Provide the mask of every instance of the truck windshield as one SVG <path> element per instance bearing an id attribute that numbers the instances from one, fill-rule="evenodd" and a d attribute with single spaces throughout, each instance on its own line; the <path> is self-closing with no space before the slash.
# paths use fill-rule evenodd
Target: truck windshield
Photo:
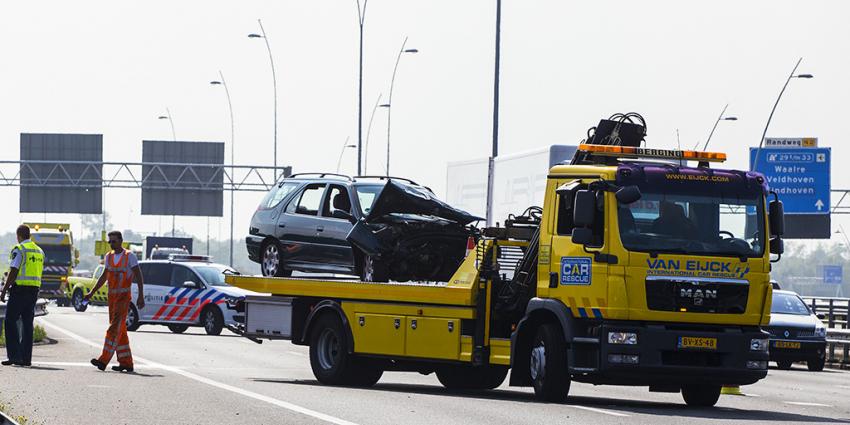
<path id="1" fill-rule="evenodd" d="M 764 251 L 764 223 L 763 200 L 755 196 L 738 197 L 725 195 L 704 196 L 657 192 L 643 192 L 641 199 L 633 204 L 617 206 L 621 239 L 626 249 L 634 251 L 746 257 L 761 257 Z"/>
<path id="2" fill-rule="evenodd" d="M 227 286 L 225 279 L 225 272 L 233 274 L 234 270 L 228 267 L 221 265 L 210 265 L 208 266 L 197 266 L 193 268 L 203 279 L 208 285 L 215 286 Z"/>
<path id="3" fill-rule="evenodd" d="M 44 252 L 45 256 L 44 263 L 45 265 L 64 266 L 70 266 L 71 262 L 71 248 L 67 245 L 48 245 L 44 244 L 39 246 Z"/>

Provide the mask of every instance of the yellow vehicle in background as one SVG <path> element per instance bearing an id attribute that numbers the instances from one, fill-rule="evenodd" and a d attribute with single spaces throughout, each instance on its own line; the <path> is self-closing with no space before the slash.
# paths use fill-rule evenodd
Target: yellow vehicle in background
<path id="1" fill-rule="evenodd" d="M 316 379 L 325 384 L 371 386 L 387 371 L 434 372 L 444 387 L 462 389 L 491 389 L 501 385 L 511 367 L 510 386 L 532 386 L 539 400 L 564 401 L 572 381 L 596 384 L 647 386 L 650 391 L 680 392 L 688 406 L 712 406 L 718 401 L 722 385 L 749 385 L 767 376 L 768 334 L 760 329 L 769 323 L 771 301 L 770 258 L 783 253 L 784 215 L 782 205 L 771 193 L 762 174 L 745 171 L 713 169 L 708 164 L 725 161 L 726 154 L 641 148 L 646 129 L 641 117 L 629 114 L 601 121 L 588 141 L 581 144 L 571 163 L 549 169 L 543 208 L 530 208 L 520 217 L 508 217 L 503 227 L 471 229 L 470 252 L 447 282 L 370 282 L 324 278 L 227 276 L 226 283 L 272 296 L 252 296 L 233 307 L 243 315 L 240 333 L 252 339 L 290 339 L 294 344 L 310 346 L 310 362 Z"/>
<path id="2" fill-rule="evenodd" d="M 31 228 L 31 240 L 37 244 L 44 252 L 45 255 L 41 289 L 38 297 L 56 300 L 58 306 L 66 306 L 70 305 L 67 282 L 69 277 L 73 275 L 73 270 L 79 262 L 79 250 L 74 247 L 73 235 L 69 224 L 61 223 L 23 223 Z"/>
<path id="3" fill-rule="evenodd" d="M 92 297 L 88 303 L 83 302 L 84 297 L 94 286 L 104 271 L 104 265 L 101 264 L 96 267 L 91 276 L 75 276 L 69 277 L 67 286 L 71 305 L 77 312 L 84 312 L 87 308 L 88 304 L 99 305 L 107 305 L 108 284 L 104 284 Z"/>

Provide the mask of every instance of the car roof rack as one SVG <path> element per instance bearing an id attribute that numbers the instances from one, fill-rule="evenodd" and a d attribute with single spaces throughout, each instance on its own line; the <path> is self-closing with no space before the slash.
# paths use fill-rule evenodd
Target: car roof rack
<path id="1" fill-rule="evenodd" d="M 367 179 L 390 180 L 400 180 L 416 186 L 421 186 L 413 180 L 407 178 L 391 176 L 369 175 L 364 176 L 355 176 L 354 178 L 355 182 L 358 179 Z"/>
<path id="2" fill-rule="evenodd" d="M 286 178 L 296 178 L 308 176 L 317 176 L 320 178 L 331 177 L 335 177 L 345 179 L 349 181 L 353 181 L 353 179 L 349 176 L 341 174 L 333 173 L 306 172 L 304 173 L 299 173 L 293 174 Z"/>

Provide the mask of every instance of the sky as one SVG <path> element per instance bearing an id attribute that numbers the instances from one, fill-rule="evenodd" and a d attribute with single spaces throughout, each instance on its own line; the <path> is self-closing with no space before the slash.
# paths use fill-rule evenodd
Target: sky
<path id="1" fill-rule="evenodd" d="M 208 84 L 222 72 L 231 92 L 235 122 L 235 163 L 247 165 L 271 165 L 273 140 L 272 76 L 265 44 L 246 35 L 260 30 L 256 19 L 261 18 L 272 48 L 278 83 L 279 164 L 293 166 L 294 171 L 335 171 L 342 151 L 341 172 L 355 173 L 355 150 L 342 147 L 357 140 L 358 26 L 356 0 L 270 1 L 68 1 L 0 2 L 0 160 L 17 160 L 20 132 L 96 133 L 104 136 L 104 160 L 141 162 L 141 140 L 171 140 L 171 127 L 158 117 L 170 109 L 178 140 L 215 141 L 231 143 L 227 102 L 221 87 Z M 703 143 L 723 106 L 740 120 L 720 123 L 709 148 L 729 153 L 728 167 L 747 168 L 747 147 L 757 145 L 777 94 L 798 58 L 804 57 L 798 72 L 815 74 L 815 79 L 792 79 L 772 121 L 768 137 L 812 136 L 833 149 L 832 188 L 849 188 L 850 168 L 839 165 L 850 156 L 845 140 L 847 100 L 850 96 L 850 26 L 845 25 L 850 8 L 848 1 L 623 1 L 503 0 L 499 152 L 509 154 L 556 144 L 577 144 L 598 120 L 617 112 L 638 111 L 648 120 L 648 146 L 675 149 L 677 130 L 683 147 Z M 478 0 L 370 0 L 366 9 L 364 48 L 364 131 L 379 93 L 386 99 L 396 57 L 404 38 L 419 52 L 401 57 L 393 94 L 391 174 L 412 178 L 444 194 L 447 162 L 487 157 L 492 138 L 495 1 Z M 116 226 L 150 234 L 170 231 L 170 218 L 140 215 L 139 190 L 107 189 L 104 202 Z M 377 110 L 368 146 L 368 173 L 381 173 L 385 164 L 387 109 Z M 0 187 L 8 206 L 0 212 L 0 223 L 11 230 L 21 220 L 43 220 L 43 215 L 17 213 L 18 188 Z M 262 193 L 236 193 L 235 236 L 243 236 Z M 176 228 L 204 237 L 206 219 L 177 217 Z M 212 238 L 226 238 L 229 228 L 227 200 L 224 218 L 211 219 Z M 78 215 L 47 214 L 47 220 L 79 224 Z M 850 221 L 836 216 L 833 221 L 850 228 Z"/>

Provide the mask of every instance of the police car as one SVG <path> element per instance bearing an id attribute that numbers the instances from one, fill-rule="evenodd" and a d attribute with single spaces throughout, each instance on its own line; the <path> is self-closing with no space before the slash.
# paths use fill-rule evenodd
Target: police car
<path id="1" fill-rule="evenodd" d="M 192 326 L 202 326 L 208 335 L 219 335 L 224 327 L 234 328 L 236 324 L 234 317 L 235 311 L 232 307 L 240 300 L 252 292 L 230 286 L 224 280 L 226 274 L 236 272 L 228 266 L 211 262 L 209 256 L 189 255 L 171 255 L 168 260 L 148 260 L 139 262 L 144 281 L 145 307 L 139 310 L 135 304 L 138 292 L 137 284 L 132 285 L 132 300 L 127 318 L 127 329 L 134 331 L 144 324 L 166 325 L 173 333 L 182 333 Z"/>

